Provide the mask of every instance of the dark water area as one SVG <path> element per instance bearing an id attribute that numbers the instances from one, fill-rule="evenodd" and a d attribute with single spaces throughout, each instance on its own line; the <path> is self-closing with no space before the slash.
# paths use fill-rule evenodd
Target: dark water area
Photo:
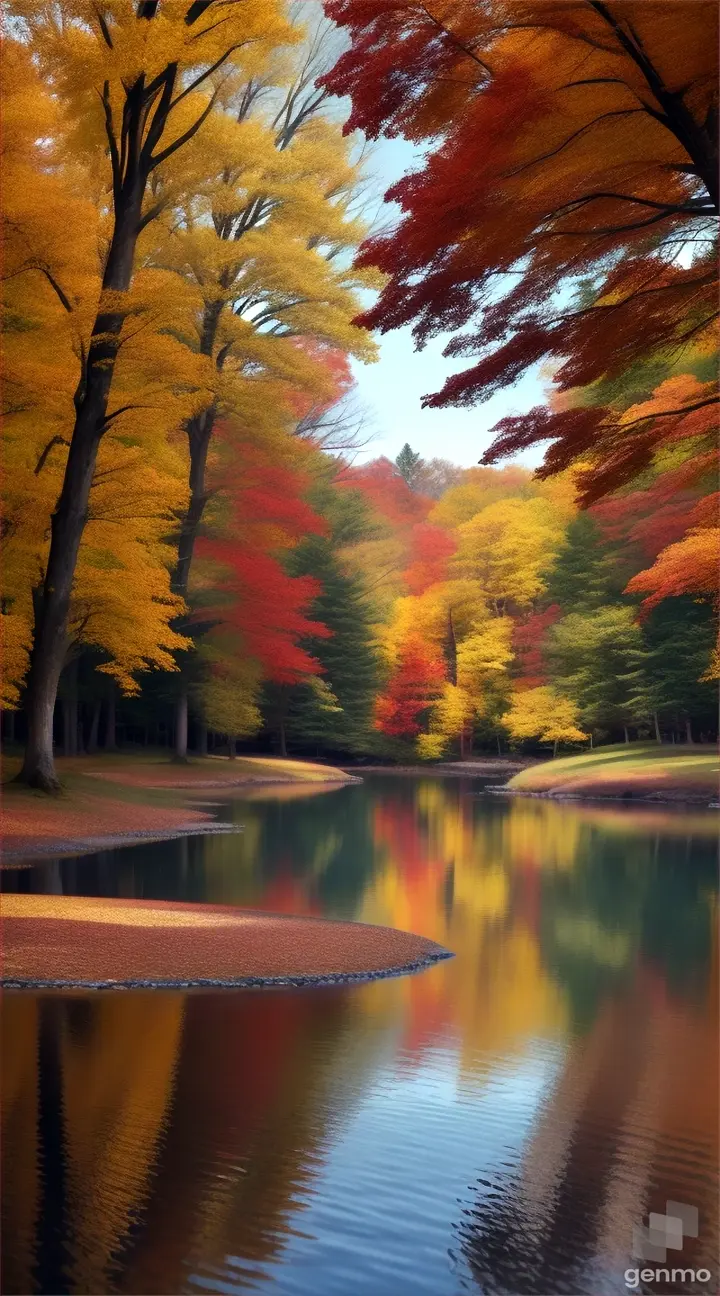
<path id="1" fill-rule="evenodd" d="M 204 901 L 385 923 L 426 935 L 455 951 L 456 958 L 412 977 L 323 989 L 202 992 L 6 993 L 4 997 L 2 1115 L 3 1293 L 229 1293 L 254 1290 L 288 1296 L 453 1296 L 460 1293 L 596 1296 L 626 1292 L 713 1292 L 718 1291 L 717 816 L 704 812 L 492 798 L 477 780 L 369 776 L 364 784 L 332 790 L 268 788 L 217 806 L 217 816 L 243 826 L 242 834 L 194 837 L 4 871 L 5 890 Z M 698 1208 L 698 1236 L 667 1252 L 668 1281 L 634 1278 L 648 1264 L 632 1255 L 634 1229 L 672 1200 Z"/>

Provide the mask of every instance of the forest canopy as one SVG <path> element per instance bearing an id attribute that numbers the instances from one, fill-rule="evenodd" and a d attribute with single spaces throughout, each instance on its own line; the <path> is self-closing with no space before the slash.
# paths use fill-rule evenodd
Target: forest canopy
<path id="1" fill-rule="evenodd" d="M 550 750 L 631 736 L 709 738 L 718 729 L 713 704 L 720 530 L 717 512 L 717 8 L 661 0 L 327 0 L 324 9 L 253 0 L 220 11 L 219 1 L 91 5 L 83 0 L 12 0 L 3 49 L 5 109 L 2 143 L 4 242 L 3 702 L 5 733 L 25 745 L 24 781 L 55 790 L 54 746 L 70 754 L 122 741 L 171 745 L 177 759 L 247 743 L 345 759 L 432 759 L 479 750 Z M 476 406 L 533 371 L 546 384 L 543 404 L 501 420 L 479 466 L 423 456 L 398 434 L 396 459 L 372 457 L 356 404 L 352 364 L 374 362 L 380 334 L 409 327 L 418 347 L 442 335 L 449 360 L 466 362 L 424 400 L 428 407 Z M 416 166 L 390 188 L 380 217 L 366 141 L 400 136 L 418 146 Z M 541 445 L 545 458 L 533 472 L 516 457 Z"/>

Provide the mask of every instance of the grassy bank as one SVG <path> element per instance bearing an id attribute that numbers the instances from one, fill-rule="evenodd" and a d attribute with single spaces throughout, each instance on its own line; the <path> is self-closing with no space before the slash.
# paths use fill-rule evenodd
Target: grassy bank
<path id="1" fill-rule="evenodd" d="M 661 746 L 657 744 L 625 744 L 605 747 L 577 756 L 540 763 L 518 773 L 507 784 L 512 791 L 556 796 L 581 796 L 709 803 L 718 799 L 720 768 L 717 749 L 707 746 Z"/>
<path id="2" fill-rule="evenodd" d="M 289 792 L 308 793 L 351 780 L 349 776 L 337 769 L 308 762 L 249 757 L 230 760 L 212 757 L 194 759 L 186 764 L 174 764 L 164 756 L 143 753 L 103 755 L 59 759 L 56 764 L 64 788 L 54 798 L 11 782 L 20 765 L 19 758 L 7 758 L 4 763 L 0 833 L 4 858 L 9 864 L 49 854 L 67 854 L 131 843 L 138 840 L 159 840 L 210 829 L 213 816 L 202 809 L 179 803 L 196 791 L 260 790 L 281 785 Z"/>

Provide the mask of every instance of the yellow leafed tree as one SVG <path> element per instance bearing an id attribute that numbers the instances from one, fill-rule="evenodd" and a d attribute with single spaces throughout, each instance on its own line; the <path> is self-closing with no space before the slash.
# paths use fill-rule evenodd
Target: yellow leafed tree
<path id="1" fill-rule="evenodd" d="M 558 694 L 550 685 L 514 692 L 510 708 L 504 719 L 504 723 L 510 736 L 515 740 L 538 739 L 542 742 L 552 742 L 556 752 L 559 743 L 575 743 L 585 741 L 590 736 L 579 728 L 577 708 L 573 702 Z"/>
<path id="2" fill-rule="evenodd" d="M 4 563 L 3 568 L 4 706 L 17 706 L 32 639 L 33 595 L 42 585 L 51 531 L 51 517 L 61 489 L 74 410 L 73 401 L 101 277 L 97 246 L 101 222 L 96 209 L 80 192 L 88 171 L 64 161 L 65 131 L 57 106 L 39 79 L 25 45 L 8 40 L 4 52 L 6 68 L 6 113 L 3 137 L 4 206 L 7 226 L 5 247 L 3 432 L 5 467 L 3 486 Z M 174 668 L 171 652 L 186 642 L 170 626 L 183 604 L 170 590 L 168 534 L 188 497 L 180 445 L 172 445 L 172 434 L 199 398 L 199 377 L 188 364 L 184 348 L 168 334 L 184 286 L 172 275 L 144 272 L 134 282 L 116 365 L 114 400 L 99 453 L 73 586 L 63 656 L 83 642 L 100 648 L 109 660 L 99 668 L 114 676 L 124 692 L 137 692 L 136 674 L 150 667 Z"/>
<path id="3" fill-rule="evenodd" d="M 521 609 L 530 605 L 545 589 L 545 577 L 564 535 L 564 528 L 573 509 L 563 511 L 554 503 L 540 498 L 526 499 L 509 498 L 490 504 L 458 528 L 459 544 L 457 563 L 459 573 L 479 582 L 499 614 L 511 605 Z"/>
<path id="4" fill-rule="evenodd" d="M 10 5 L 10 17 L 32 55 L 32 67 L 19 91 L 37 74 L 50 86 L 62 124 L 63 169 L 96 211 L 96 222 L 79 222 L 79 236 L 94 241 L 95 255 L 83 260 L 81 277 L 61 280 L 42 266 L 46 253 L 37 238 L 22 273 L 44 276 L 63 310 L 72 317 L 76 348 L 75 383 L 62 439 L 69 444 L 58 496 L 53 508 L 47 557 L 33 604 L 33 652 L 26 697 L 28 736 L 22 779 L 47 790 L 57 787 L 52 750 L 52 720 L 58 681 L 65 657 L 76 570 L 101 443 L 127 410 L 116 399 L 116 376 L 123 347 L 152 326 L 142 318 L 143 286 L 133 284 L 140 239 L 167 206 L 181 201 L 185 179 L 196 185 L 202 142 L 228 76 L 256 65 L 258 52 L 297 39 L 282 7 L 271 0 L 244 0 L 242 5 L 225 6 L 218 0 L 189 0 L 158 5 L 156 0 L 119 0 L 99 5 L 78 0 L 50 4 L 40 0 L 18 0 Z M 189 177 L 166 164 L 187 148 Z M 82 297 L 88 274 L 97 276 L 95 290 Z M 44 186 L 46 169 L 40 167 L 36 181 Z"/>

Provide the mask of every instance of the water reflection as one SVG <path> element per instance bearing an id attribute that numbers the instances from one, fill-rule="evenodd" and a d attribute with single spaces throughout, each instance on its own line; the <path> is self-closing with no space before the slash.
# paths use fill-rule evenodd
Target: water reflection
<path id="1" fill-rule="evenodd" d="M 457 958 L 416 977 L 348 989 L 226 994 L 6 995 L 3 1103 L 4 1292 L 213 1292 L 265 1287 L 288 1293 L 452 1294 L 468 1287 L 482 1292 L 599 1294 L 622 1289 L 633 1224 L 672 1197 L 700 1207 L 701 1235 L 683 1254 L 684 1264 L 714 1268 L 718 1102 L 715 816 L 492 799 L 467 781 L 383 779 L 312 798 L 227 802 L 222 815 L 243 825 L 242 835 L 195 838 L 5 873 L 6 888 L 195 899 L 388 923 L 425 934 L 455 950 Z"/>

